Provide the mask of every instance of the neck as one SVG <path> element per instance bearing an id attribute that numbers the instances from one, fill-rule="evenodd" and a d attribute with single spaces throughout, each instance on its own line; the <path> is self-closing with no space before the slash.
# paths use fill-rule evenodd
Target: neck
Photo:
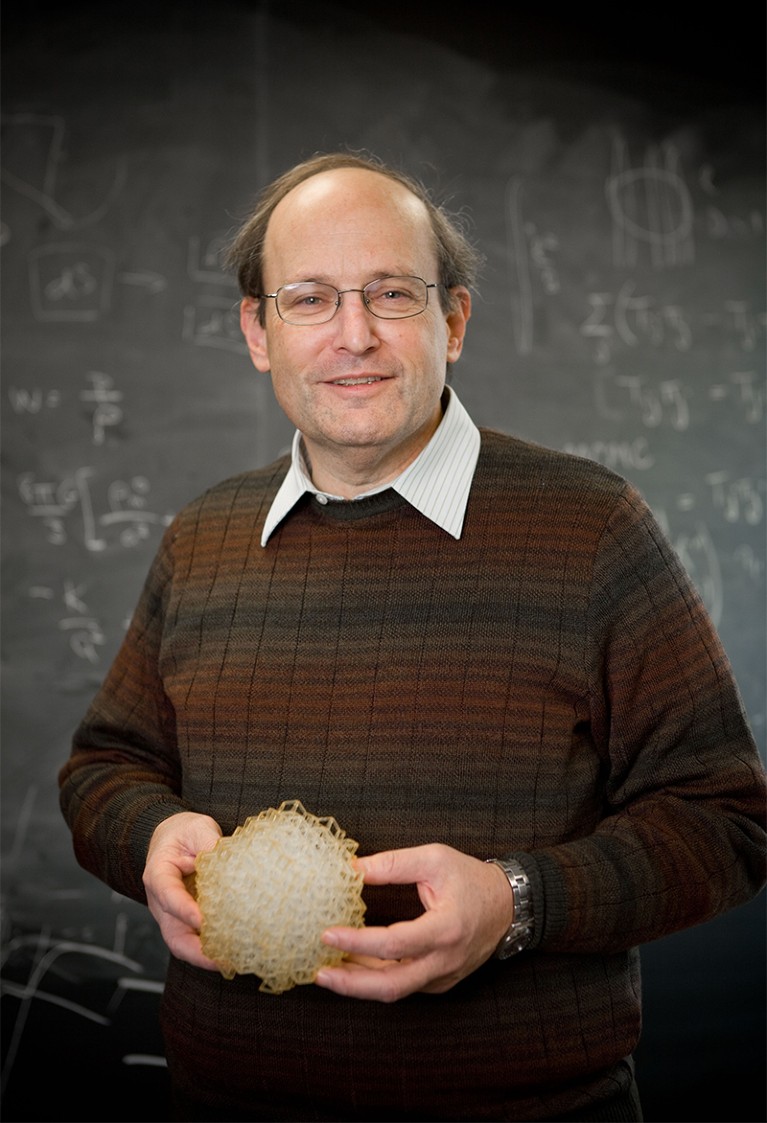
<path id="1" fill-rule="evenodd" d="M 302 437 L 302 449 L 308 473 L 315 487 L 326 493 L 352 499 L 366 491 L 390 483 L 416 458 L 421 449 L 393 461 L 389 458 L 371 457 L 369 449 L 345 449 L 337 456 L 325 450 L 310 449 Z"/>
<path id="2" fill-rule="evenodd" d="M 334 444 L 328 441 L 319 441 L 302 433 L 301 446 L 308 473 L 315 487 L 324 492 L 351 499 L 370 489 L 384 486 L 398 477 L 418 456 L 428 443 L 441 422 L 446 402 L 444 396 L 435 414 L 422 428 L 411 434 L 407 440 L 391 445 L 360 444 L 359 446 Z"/>

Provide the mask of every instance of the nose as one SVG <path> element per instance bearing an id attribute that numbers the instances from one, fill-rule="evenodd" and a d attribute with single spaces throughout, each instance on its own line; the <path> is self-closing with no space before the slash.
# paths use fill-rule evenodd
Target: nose
<path id="1" fill-rule="evenodd" d="M 336 336 L 336 345 L 341 349 L 357 354 L 361 354 L 378 345 L 378 338 L 376 328 L 378 320 L 367 308 L 362 291 L 357 289 L 339 291 L 339 306 L 332 321 L 335 326 Z"/>

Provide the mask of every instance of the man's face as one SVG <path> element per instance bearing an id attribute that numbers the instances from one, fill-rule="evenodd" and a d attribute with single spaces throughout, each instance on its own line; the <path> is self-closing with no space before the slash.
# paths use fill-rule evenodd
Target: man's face
<path id="1" fill-rule="evenodd" d="M 458 359 L 470 308 L 469 292 L 457 288 L 458 312 L 444 313 L 436 289 L 430 289 L 427 310 L 412 318 L 396 320 L 377 319 L 364 306 L 360 292 L 347 292 L 332 320 L 320 325 L 290 325 L 281 320 L 271 299 L 266 302 L 264 329 L 258 323 L 258 300 L 243 300 L 241 321 L 253 362 L 260 371 L 270 370 L 276 397 L 290 421 L 302 431 L 318 486 L 323 464 L 354 463 L 360 470 L 369 463 L 372 483 L 392 478 L 417 456 L 438 425 L 447 363 Z M 345 168 L 316 175 L 291 191 L 274 210 L 266 233 L 264 281 L 266 293 L 288 283 L 313 280 L 329 283 L 339 289 L 361 289 L 371 281 L 386 276 L 415 275 L 430 283 L 438 280 L 436 255 L 426 208 L 408 190 L 383 175 L 361 169 Z"/>

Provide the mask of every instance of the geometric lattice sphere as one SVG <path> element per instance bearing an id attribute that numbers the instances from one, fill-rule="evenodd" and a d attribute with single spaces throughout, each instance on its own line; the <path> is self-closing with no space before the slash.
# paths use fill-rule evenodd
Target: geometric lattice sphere
<path id="1" fill-rule="evenodd" d="M 351 864 L 359 843 L 347 838 L 333 817 L 319 818 L 306 811 L 300 802 L 294 799 L 249 818 L 229 836 L 221 838 L 212 850 L 198 853 L 195 868 L 194 891 L 202 912 L 201 942 L 205 954 L 216 961 L 223 976 L 229 980 L 237 974 L 256 974 L 261 980 L 260 990 L 277 995 L 297 985 L 313 982 L 320 967 L 340 963 L 345 953 L 322 944 L 321 933 L 330 925 L 362 926 L 366 906 L 361 898 L 364 878 Z"/>

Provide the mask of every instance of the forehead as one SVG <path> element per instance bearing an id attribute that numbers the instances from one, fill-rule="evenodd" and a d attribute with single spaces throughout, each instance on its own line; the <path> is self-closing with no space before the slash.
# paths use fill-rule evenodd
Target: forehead
<path id="1" fill-rule="evenodd" d="M 268 275 L 278 272 L 281 281 L 307 278 L 359 281 L 365 273 L 433 271 L 436 265 L 434 239 L 426 205 L 403 185 L 384 175 L 364 169 L 344 168 L 318 174 L 298 185 L 281 200 L 271 216 L 265 240 L 265 268 Z"/>

